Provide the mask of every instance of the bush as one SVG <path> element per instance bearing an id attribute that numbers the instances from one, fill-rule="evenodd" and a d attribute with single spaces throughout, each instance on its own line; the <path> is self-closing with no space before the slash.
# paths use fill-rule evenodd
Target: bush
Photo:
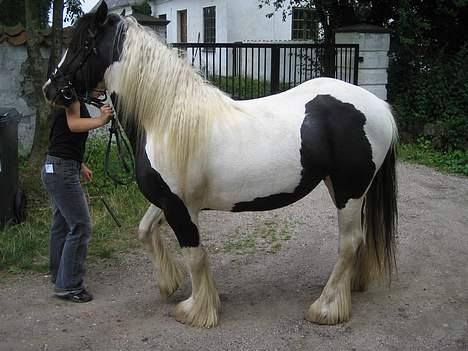
<path id="1" fill-rule="evenodd" d="M 425 64 L 419 64 L 422 68 L 405 78 L 411 81 L 405 83 L 405 89 L 397 93 L 392 102 L 397 115 L 400 128 L 407 140 L 414 142 L 419 136 L 425 136 L 433 148 L 444 151 L 457 150 L 465 150 L 468 144 L 468 49 L 466 45 L 451 57 L 442 55 Z M 398 79 L 395 74 L 392 79 Z"/>

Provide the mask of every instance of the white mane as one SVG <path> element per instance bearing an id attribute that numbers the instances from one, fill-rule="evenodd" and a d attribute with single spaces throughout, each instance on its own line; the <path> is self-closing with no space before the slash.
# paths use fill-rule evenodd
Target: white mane
<path id="1" fill-rule="evenodd" d="M 218 89 L 208 83 L 185 61 L 179 58 L 176 50 L 169 49 L 154 32 L 141 26 L 133 18 L 128 18 L 123 21 L 126 31 L 121 58 L 118 64 L 119 68 L 112 74 L 106 75 L 106 85 L 109 90 L 118 93 L 120 105 L 116 106 L 124 124 L 130 119 L 134 119 L 139 127 L 158 140 L 165 140 L 167 149 L 179 174 L 184 175 L 189 161 L 195 155 L 199 156 L 209 136 L 213 119 L 218 118 L 237 108 L 235 102 Z"/>

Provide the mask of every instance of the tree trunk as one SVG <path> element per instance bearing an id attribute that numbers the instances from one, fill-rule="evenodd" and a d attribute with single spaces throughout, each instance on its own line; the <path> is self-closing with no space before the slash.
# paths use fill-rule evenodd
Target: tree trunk
<path id="1" fill-rule="evenodd" d="M 333 16 L 330 15 L 330 8 L 334 5 L 334 1 L 330 5 L 330 1 L 314 0 L 315 7 L 324 31 L 324 41 L 325 49 L 321 59 L 322 61 L 323 75 L 327 77 L 335 77 L 335 53 L 334 46 L 335 42 L 334 33 L 334 27 Z"/>
<path id="2" fill-rule="evenodd" d="M 28 68 L 27 73 L 32 84 L 34 92 L 36 105 L 36 122 L 32 149 L 29 160 L 31 165 L 35 168 L 41 164 L 47 147 L 48 123 L 48 117 L 50 109 L 46 103 L 42 93 L 42 86 L 46 79 L 46 61 L 42 58 L 40 50 L 40 44 L 42 37 L 42 31 L 40 19 L 41 8 L 39 0 L 25 0 L 25 17 L 27 36 L 27 40 L 26 44 L 28 56 Z"/>
<path id="3" fill-rule="evenodd" d="M 62 56 L 63 44 L 63 20 L 64 0 L 53 0 L 53 11 L 52 34 L 52 44 L 51 48 L 49 61 L 48 76 L 54 71 L 60 61 Z"/>

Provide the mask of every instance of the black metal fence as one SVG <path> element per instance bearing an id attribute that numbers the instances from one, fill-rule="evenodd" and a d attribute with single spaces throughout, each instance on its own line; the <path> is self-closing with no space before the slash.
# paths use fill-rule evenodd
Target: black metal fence
<path id="1" fill-rule="evenodd" d="M 215 43 L 211 44 L 193 43 L 175 43 L 171 45 L 179 50 L 180 56 L 185 58 L 194 68 L 198 70 L 210 81 L 236 99 L 256 98 L 284 91 L 312 78 L 327 76 L 343 80 L 353 84 L 358 84 L 359 44 L 338 44 L 331 47 L 315 44 L 276 43 L 272 44 L 248 43 Z"/>

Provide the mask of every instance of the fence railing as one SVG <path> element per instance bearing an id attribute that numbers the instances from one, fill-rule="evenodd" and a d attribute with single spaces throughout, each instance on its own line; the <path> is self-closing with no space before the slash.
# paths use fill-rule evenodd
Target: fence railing
<path id="1" fill-rule="evenodd" d="M 236 99 L 243 99 L 260 97 L 284 91 L 312 78 L 327 76 L 343 80 L 357 85 L 358 77 L 359 45 L 355 44 L 341 44 L 329 46 L 315 44 L 275 43 L 271 44 L 249 43 L 215 43 L 211 44 L 195 43 L 175 43 L 171 45 L 179 50 L 179 54 L 187 60 L 193 67 L 201 72 L 206 78 Z"/>

